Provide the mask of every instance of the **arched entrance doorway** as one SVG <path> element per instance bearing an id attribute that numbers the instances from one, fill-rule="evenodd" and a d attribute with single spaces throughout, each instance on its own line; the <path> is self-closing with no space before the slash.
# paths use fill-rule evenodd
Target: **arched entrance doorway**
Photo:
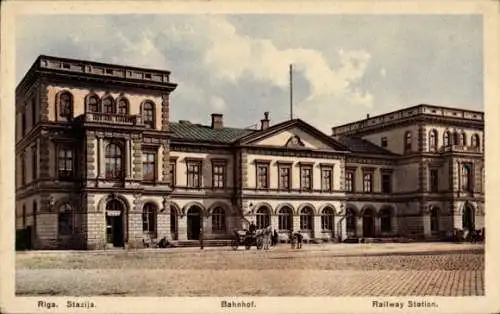
<path id="1" fill-rule="evenodd" d="M 355 210 L 351 208 L 347 208 L 346 215 L 346 230 L 348 237 L 355 237 L 357 236 L 356 227 L 356 221 L 357 217 L 356 212 Z"/>
<path id="2" fill-rule="evenodd" d="M 467 230 L 470 231 L 475 230 L 475 211 L 472 205 L 468 203 L 466 203 L 464 207 L 462 218 L 463 222 L 463 230 Z"/>
<path id="3" fill-rule="evenodd" d="M 270 212 L 268 208 L 264 206 L 262 206 L 257 210 L 256 215 L 256 225 L 257 229 L 262 229 L 268 227 L 270 224 Z"/>
<path id="4" fill-rule="evenodd" d="M 106 203 L 106 231 L 107 243 L 115 247 L 123 247 L 125 242 L 125 221 L 124 216 L 125 208 L 122 202 L 116 199 L 112 199 Z"/>
<path id="5" fill-rule="evenodd" d="M 170 230 L 171 236 L 173 240 L 178 240 L 178 212 L 176 207 L 175 206 L 171 206 L 170 209 Z"/>
<path id="6" fill-rule="evenodd" d="M 202 217 L 202 209 L 197 206 L 193 206 L 188 210 L 187 215 L 187 236 L 188 240 L 199 240 Z"/>
<path id="7" fill-rule="evenodd" d="M 373 237 L 374 235 L 374 216 L 373 211 L 371 208 L 367 208 L 363 213 L 363 237 Z"/>

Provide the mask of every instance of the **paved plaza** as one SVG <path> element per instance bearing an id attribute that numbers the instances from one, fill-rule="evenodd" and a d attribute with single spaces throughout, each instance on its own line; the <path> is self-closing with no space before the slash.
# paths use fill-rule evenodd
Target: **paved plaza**
<path id="1" fill-rule="evenodd" d="M 300 250 L 293 250 L 284 244 L 267 251 L 257 251 L 254 246 L 249 252 L 241 248 L 235 252 L 230 247 L 207 248 L 203 251 L 198 248 L 95 251 L 81 252 L 57 251 L 21 252 L 16 254 L 16 291 L 18 295 L 62 295 L 83 296 L 92 295 L 121 296 L 242 296 L 247 295 L 264 296 L 484 296 L 484 246 L 480 244 L 430 243 L 412 243 L 408 244 L 352 244 L 306 245 Z"/>

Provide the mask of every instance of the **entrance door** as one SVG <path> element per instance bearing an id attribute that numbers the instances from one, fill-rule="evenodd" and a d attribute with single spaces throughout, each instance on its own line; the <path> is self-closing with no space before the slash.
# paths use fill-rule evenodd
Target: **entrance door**
<path id="1" fill-rule="evenodd" d="M 122 204 L 116 200 L 111 200 L 106 207 L 106 229 L 107 243 L 111 244 L 115 247 L 124 247 L 124 213 Z"/>
<path id="2" fill-rule="evenodd" d="M 466 230 L 470 231 L 475 230 L 475 222 L 474 220 L 475 216 L 474 209 L 468 204 L 466 204 L 463 213 L 463 218 L 462 216 L 463 222 L 463 229 Z"/>
<path id="3" fill-rule="evenodd" d="M 371 209 L 366 209 L 363 215 L 363 236 L 366 237 L 373 237 L 374 233 L 374 220 L 373 213 Z"/>
<path id="4" fill-rule="evenodd" d="M 196 207 L 192 207 L 188 210 L 187 217 L 187 236 L 188 240 L 199 240 L 201 224 L 201 212 L 200 208 Z"/>

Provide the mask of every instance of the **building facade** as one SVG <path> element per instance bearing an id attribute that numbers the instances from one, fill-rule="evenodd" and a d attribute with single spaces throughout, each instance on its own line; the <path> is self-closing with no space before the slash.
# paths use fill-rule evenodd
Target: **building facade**
<path id="1" fill-rule="evenodd" d="M 484 113 L 421 105 L 333 128 L 331 137 L 298 118 L 271 125 L 267 112 L 256 129 L 225 127 L 222 114 L 212 114 L 210 125 L 195 124 L 188 121 L 170 122 L 170 96 L 178 86 L 170 80 L 170 72 L 44 56 L 40 55 L 16 89 L 16 230 L 29 230 L 30 246 L 37 249 L 59 248 L 98 249 L 113 247 L 142 247 L 145 238 L 166 238 L 172 241 L 198 241 L 202 232 L 204 239 L 227 239 L 233 236 L 233 230 L 245 228 L 251 220 L 260 228 L 270 225 L 286 240 L 290 231 L 299 230 L 310 239 L 341 241 L 347 238 L 366 238 L 410 236 L 428 238 L 439 237 L 454 229 L 478 229 L 484 227 Z"/>

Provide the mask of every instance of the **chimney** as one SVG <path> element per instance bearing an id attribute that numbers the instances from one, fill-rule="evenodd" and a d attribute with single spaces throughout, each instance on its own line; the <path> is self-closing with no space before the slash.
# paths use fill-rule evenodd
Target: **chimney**
<path id="1" fill-rule="evenodd" d="M 370 115 L 368 114 L 366 114 L 366 119 L 369 119 L 370 117 Z"/>
<path id="2" fill-rule="evenodd" d="M 211 128 L 214 129 L 222 129 L 223 127 L 223 115 L 221 114 L 214 113 L 212 114 L 211 115 L 212 120 L 211 124 Z"/>
<path id="3" fill-rule="evenodd" d="M 265 112 L 264 115 L 264 119 L 261 120 L 261 130 L 267 130 L 265 129 L 269 128 L 269 112 Z"/>

